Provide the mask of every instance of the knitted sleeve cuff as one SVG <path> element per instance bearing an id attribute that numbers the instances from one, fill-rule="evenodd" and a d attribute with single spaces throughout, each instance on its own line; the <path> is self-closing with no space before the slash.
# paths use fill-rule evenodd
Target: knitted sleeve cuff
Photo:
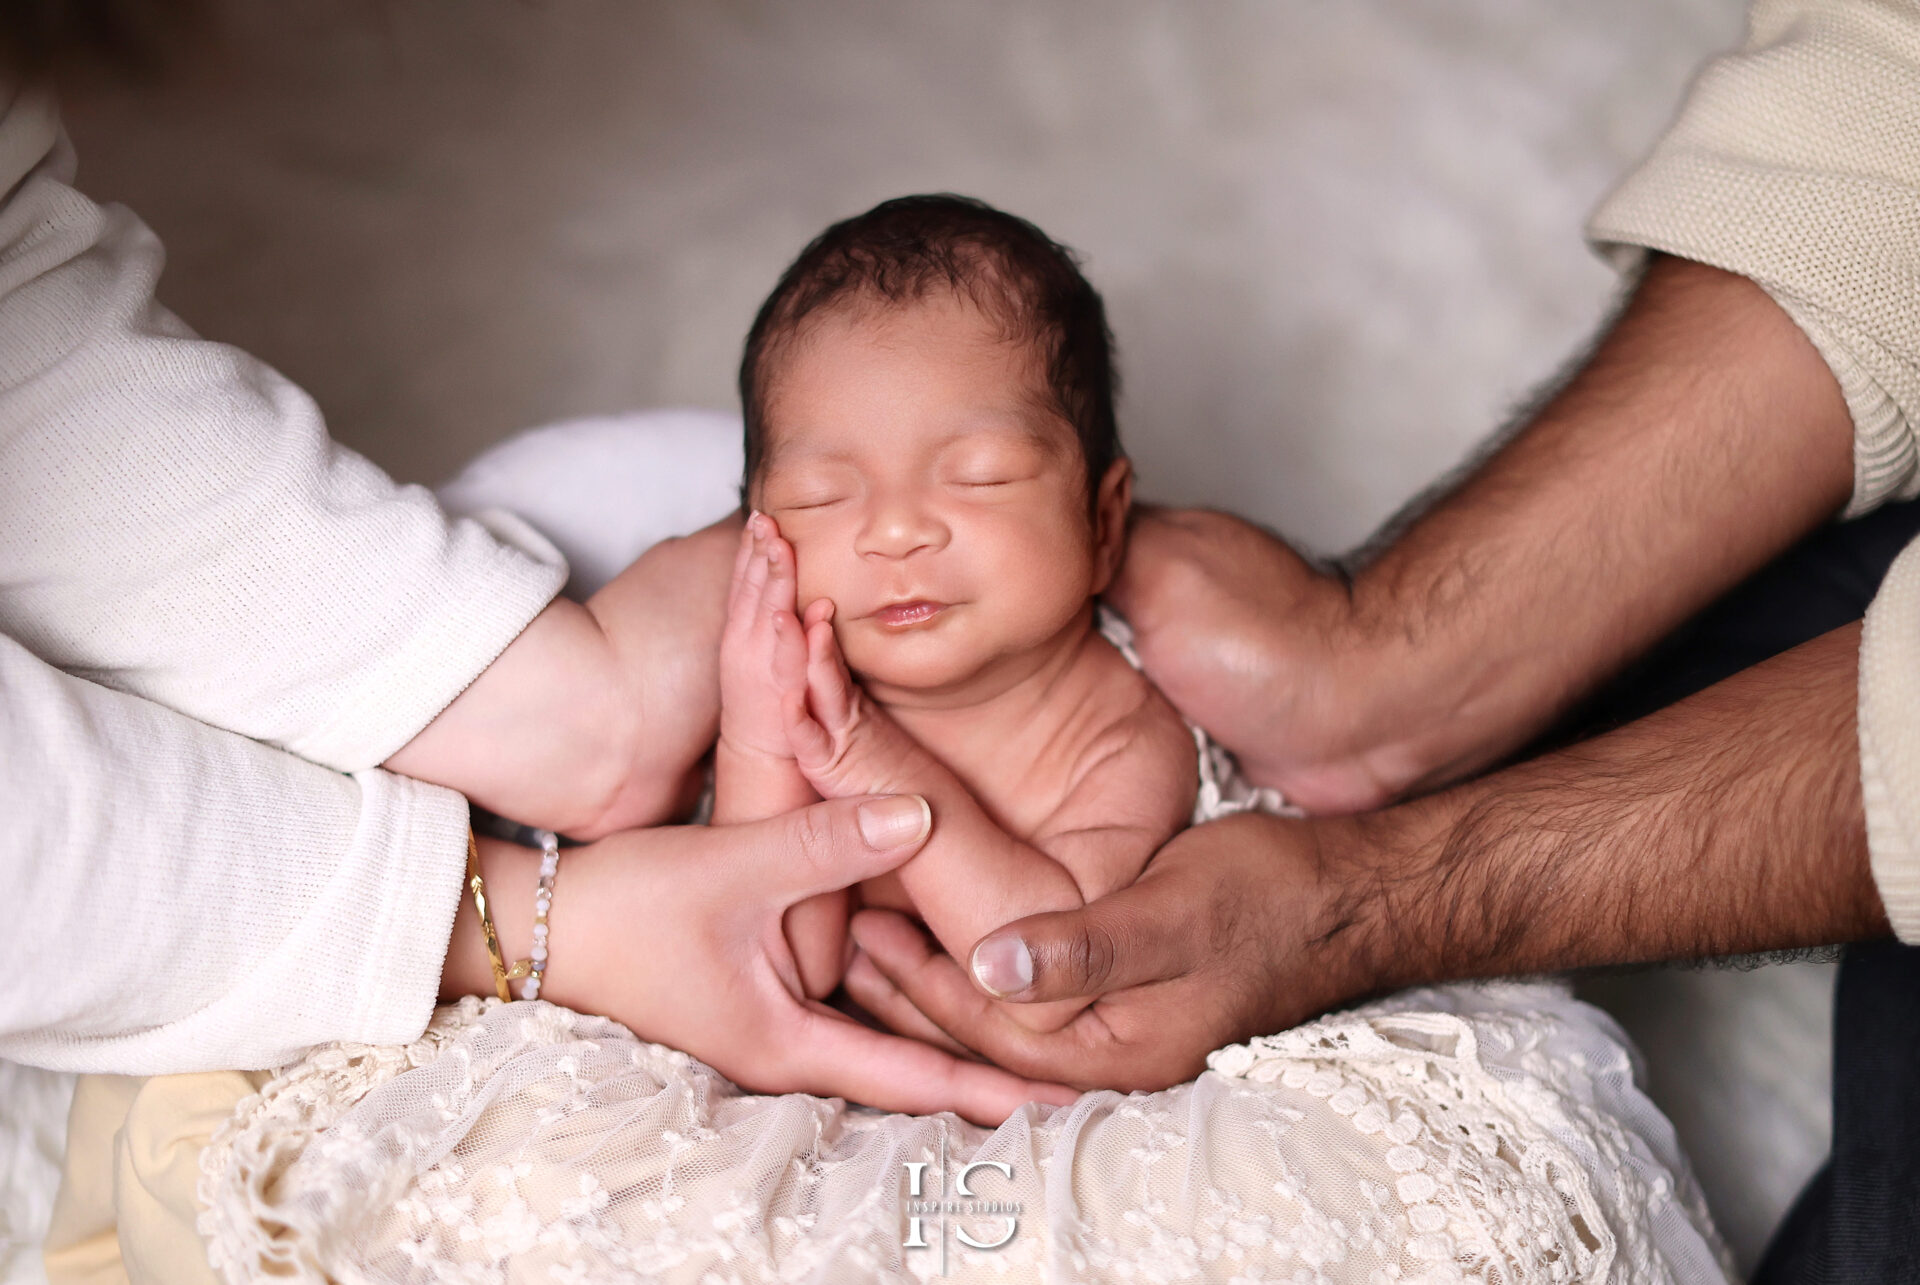
<path id="1" fill-rule="evenodd" d="M 1902 941 L 1920 942 L 1920 541 L 1914 542 L 1895 561 L 1867 614 L 1861 647 L 1858 716 L 1862 786 L 1872 871 L 1892 926 Z"/>
<path id="2" fill-rule="evenodd" d="M 1920 9 L 1847 0 L 1756 0 L 1746 46 L 1706 65 L 1668 133 L 1596 211 L 1586 232 L 1598 253 L 1626 269 L 1655 249 L 1753 279 L 1786 310 L 1822 354 L 1844 393 L 1855 425 L 1855 491 L 1846 515 L 1859 515 L 1888 500 L 1920 494 L 1920 455 L 1914 433 L 1920 418 L 1920 149 L 1913 146 L 1911 103 L 1920 99 Z"/>

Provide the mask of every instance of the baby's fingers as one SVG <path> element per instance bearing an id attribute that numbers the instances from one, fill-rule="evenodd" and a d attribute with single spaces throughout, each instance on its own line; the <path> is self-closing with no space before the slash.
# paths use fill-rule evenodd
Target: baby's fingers
<path id="1" fill-rule="evenodd" d="M 808 646 L 799 624 L 791 612 L 775 611 L 768 616 L 773 634 L 771 653 L 772 667 L 771 676 L 777 689 L 785 695 L 804 697 L 808 680 Z"/>
<path id="2" fill-rule="evenodd" d="M 796 561 L 792 546 L 776 534 L 763 542 L 767 571 L 760 600 L 761 610 L 769 612 L 784 612 L 797 615 L 796 590 Z"/>
<path id="3" fill-rule="evenodd" d="M 809 622 L 806 634 L 806 684 L 814 716 L 827 727 L 843 727 L 851 714 L 852 682 L 828 619 L 815 619 L 815 609 L 809 608 Z"/>
<path id="4" fill-rule="evenodd" d="M 789 745 L 799 766 L 818 791 L 821 783 L 812 777 L 831 766 L 834 754 L 832 737 L 808 714 L 805 692 L 783 692 L 782 712 Z"/>
<path id="5" fill-rule="evenodd" d="M 741 618 L 744 602 L 751 601 L 746 595 L 747 574 L 749 566 L 755 555 L 757 543 L 755 514 L 750 516 L 743 525 L 729 586 L 728 613 L 729 626 Z"/>
<path id="6" fill-rule="evenodd" d="M 764 600 L 770 567 L 765 544 L 755 532 L 757 524 L 749 521 L 748 528 L 751 542 L 738 584 L 739 588 L 735 604 L 734 618 L 744 618 L 750 623 L 757 615 L 756 609 Z"/>

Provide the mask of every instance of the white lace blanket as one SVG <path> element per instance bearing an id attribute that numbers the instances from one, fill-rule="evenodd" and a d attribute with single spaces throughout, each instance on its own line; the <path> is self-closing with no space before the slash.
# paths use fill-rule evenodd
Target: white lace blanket
<path id="1" fill-rule="evenodd" d="M 751 1097 L 687 1055 L 638 1040 L 619 1025 L 541 1003 L 470 1000 L 443 1010 L 421 1042 L 405 1048 L 333 1046 L 292 1067 L 239 1109 L 202 1156 L 202 1225 L 215 1267 L 230 1281 L 847 1282 L 929 1280 L 945 1268 L 954 1278 L 1002 1281 L 1724 1281 L 1725 1261 L 1665 1121 L 1634 1086 L 1629 1056 L 1610 1021 L 1553 983 L 1422 990 L 1216 1053 L 1198 1081 L 1152 1095 L 1088 1094 L 1072 1109 L 1029 1109 L 991 1133 L 953 1118 L 892 1116 L 805 1096 Z M 923 1213 L 915 1236 L 908 1174 L 921 1163 L 922 1198 L 950 1207 Z M 970 1204 L 954 1188 L 966 1161 L 1003 1162 L 971 1173 Z"/>

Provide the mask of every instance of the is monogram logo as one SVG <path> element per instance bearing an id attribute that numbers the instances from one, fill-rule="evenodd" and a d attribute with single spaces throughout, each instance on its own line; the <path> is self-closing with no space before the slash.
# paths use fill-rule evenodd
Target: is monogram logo
<path id="1" fill-rule="evenodd" d="M 1014 1176 L 1011 1164 L 1004 1161 L 972 1161 L 958 1168 L 949 1195 L 946 1140 L 943 1132 L 936 1172 L 939 1196 L 928 1195 L 928 1162 L 903 1162 L 907 1180 L 907 1229 L 901 1245 L 908 1250 L 940 1249 L 940 1275 L 948 1272 L 947 1250 L 949 1230 L 962 1244 L 977 1250 L 994 1250 L 1007 1244 L 1016 1234 L 1022 1207 L 1019 1202 L 984 1199 L 973 1186 L 985 1177 L 981 1171 L 996 1172 L 1010 1183 Z M 978 1237 L 972 1233 L 980 1230 L 984 1218 L 999 1234 Z M 931 1226 L 936 1240 L 928 1241 L 929 1220 L 936 1220 Z"/>

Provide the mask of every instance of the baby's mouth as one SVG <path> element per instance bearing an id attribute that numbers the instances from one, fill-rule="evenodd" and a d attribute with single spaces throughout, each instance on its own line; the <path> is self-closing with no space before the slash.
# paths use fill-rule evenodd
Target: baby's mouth
<path id="1" fill-rule="evenodd" d="M 917 599 L 891 603 L 872 612 L 871 618 L 882 627 L 889 630 L 905 630 L 927 625 L 933 622 L 948 608 L 949 604 L 928 600 Z"/>

